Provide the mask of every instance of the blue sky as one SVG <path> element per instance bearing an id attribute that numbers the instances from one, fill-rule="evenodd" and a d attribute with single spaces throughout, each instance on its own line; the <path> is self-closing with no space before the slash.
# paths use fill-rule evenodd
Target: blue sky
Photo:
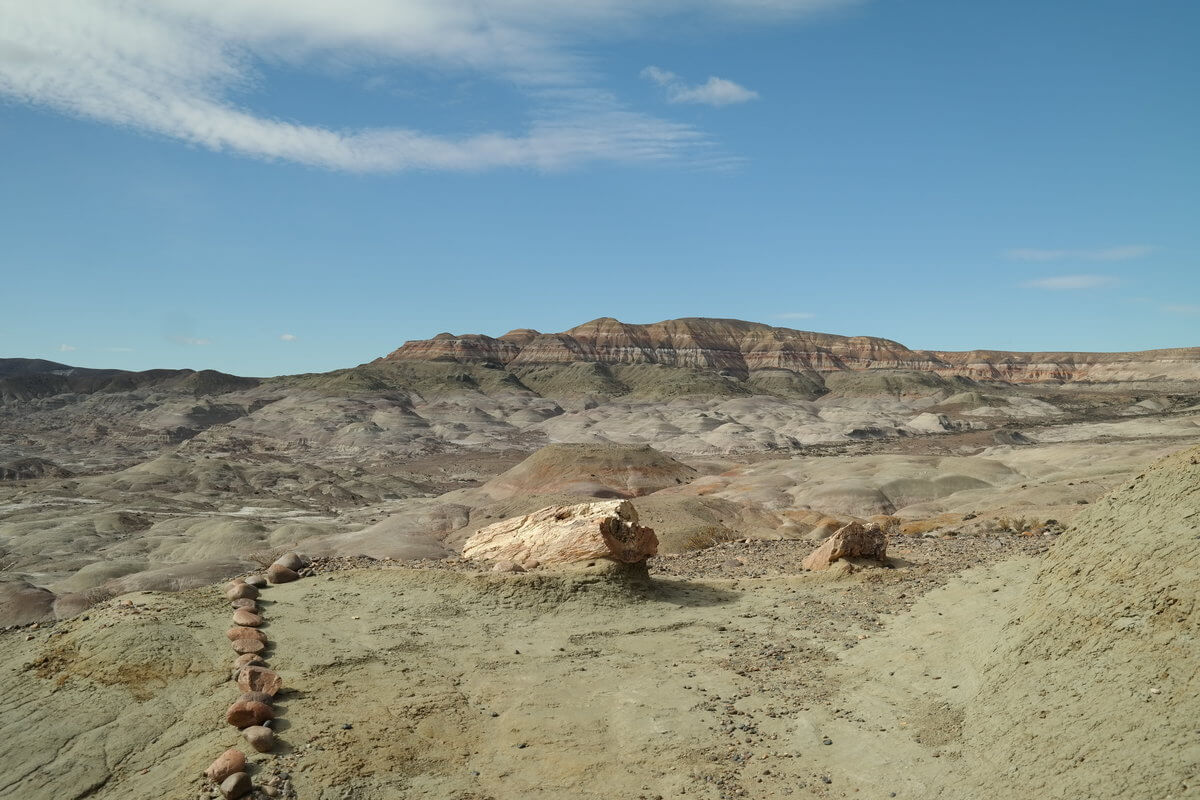
<path id="1" fill-rule="evenodd" d="M 290 0 L 132 0 L 119 6 L 99 0 L 0 0 L 0 272 L 0 357 L 42 357 L 85 366 L 213 368 L 258 376 L 352 366 L 441 331 L 499 334 L 517 326 L 555 332 L 602 315 L 642 323 L 682 316 L 734 317 L 832 333 L 877 335 L 932 349 L 1117 350 L 1200 345 L 1200 57 L 1194 43 L 1200 12 L 1196 3 L 866 0 L 579 1 L 557 10 L 534 0 L 482 4 L 459 0 Z"/>

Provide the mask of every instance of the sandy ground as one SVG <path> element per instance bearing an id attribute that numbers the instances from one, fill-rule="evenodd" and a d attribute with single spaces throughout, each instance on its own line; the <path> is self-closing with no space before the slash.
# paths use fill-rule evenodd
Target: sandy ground
<path id="1" fill-rule="evenodd" d="M 654 575 L 649 582 L 601 573 L 503 575 L 407 568 L 338 571 L 267 590 L 273 663 L 291 689 L 279 705 L 282 746 L 276 755 L 255 757 L 258 782 L 286 773 L 300 798 L 466 798 L 845 797 L 929 797 L 945 783 L 944 768 L 955 756 L 930 708 L 968 695 L 974 679 L 967 666 L 951 666 L 967 640 L 984 640 L 1003 620 L 1002 607 L 1027 581 L 1040 544 L 1012 536 L 1010 545 L 984 552 L 934 553 L 935 541 L 896 569 L 865 569 L 852 575 L 779 574 L 701 579 Z M 206 797 L 199 773 L 217 753 L 240 742 L 222 712 L 237 692 L 227 680 L 226 605 L 213 587 L 181 593 L 130 595 L 134 608 L 109 605 L 50 629 L 5 633 L 0 678 L 5 701 L 0 711 L 0 795 L 27 798 Z M 808 546 L 779 542 L 748 546 L 772 549 L 775 564 L 796 563 Z M 956 570 L 978 560 L 989 562 L 952 579 Z"/>

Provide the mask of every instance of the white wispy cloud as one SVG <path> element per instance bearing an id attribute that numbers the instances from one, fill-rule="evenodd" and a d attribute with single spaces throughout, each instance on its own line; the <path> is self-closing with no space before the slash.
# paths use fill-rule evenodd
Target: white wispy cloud
<path id="1" fill-rule="evenodd" d="M 175 343 L 191 346 L 206 346 L 212 344 L 212 340 L 205 338 L 201 338 L 186 336 L 176 336 L 171 338 Z"/>
<path id="2" fill-rule="evenodd" d="M 794 320 L 809 319 L 813 318 L 815 314 L 808 312 L 787 312 L 774 315 L 774 319 L 789 320 Z"/>
<path id="3" fill-rule="evenodd" d="M 1086 275 L 1070 275 L 1049 277 L 1027 281 L 1020 285 L 1024 288 L 1031 288 L 1051 290 L 1079 290 L 1112 286 L 1118 283 L 1117 279 L 1110 276 L 1084 274 Z"/>
<path id="4" fill-rule="evenodd" d="M 471 170 L 499 167 L 555 169 L 595 160 L 626 162 L 703 158 L 707 137 L 691 127 L 635 111 L 596 87 L 595 63 L 579 55 L 599 42 L 637 35 L 642 28 L 673 17 L 774 21 L 856 3 L 861 0 L 712 0 L 700 5 L 684 0 L 588 0 L 551 4 L 535 0 L 482 4 L 474 0 L 254 0 L 0 0 L 0 95 L 59 112 L 171 138 L 213 150 L 348 171 Z M 481 77 L 521 89 L 529 102 L 526 124 L 515 129 L 457 135 L 424 131 L 415 126 L 345 129 L 276 118 L 252 107 L 253 93 L 263 88 L 265 64 L 277 70 L 312 70 L 361 75 L 419 69 L 438 75 Z M 735 102 L 745 88 L 714 78 L 680 97 L 679 102 Z"/>
<path id="5" fill-rule="evenodd" d="M 285 342 L 293 342 L 298 340 L 298 337 L 296 335 L 289 333 L 284 333 L 279 336 L 279 339 Z"/>
<path id="6" fill-rule="evenodd" d="M 1010 258 L 1026 261 L 1043 262 L 1071 260 L 1076 261 L 1120 261 L 1141 258 L 1153 252 L 1158 248 L 1151 245 L 1125 245 L 1112 247 L 1093 249 L 1012 249 L 1005 253 Z"/>
<path id="7" fill-rule="evenodd" d="M 66 344 L 59 344 L 58 350 L 61 352 L 68 352 L 77 350 L 77 347 L 72 345 Z"/>
<path id="8" fill-rule="evenodd" d="M 1200 314 L 1200 304 L 1170 304 L 1163 307 L 1164 311 L 1175 314 L 1188 314 L 1186 315 Z"/>
<path id="9" fill-rule="evenodd" d="M 668 102 L 705 104 L 717 107 L 758 99 L 758 93 L 727 79 L 711 76 L 703 84 L 689 85 L 674 73 L 652 65 L 642 69 L 640 76 L 666 89 Z"/>

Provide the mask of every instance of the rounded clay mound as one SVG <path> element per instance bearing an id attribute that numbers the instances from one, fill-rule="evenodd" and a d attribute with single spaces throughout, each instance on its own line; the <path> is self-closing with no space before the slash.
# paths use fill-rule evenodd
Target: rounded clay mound
<path id="1" fill-rule="evenodd" d="M 669 487 L 688 483 L 698 475 L 696 470 L 650 447 L 606 444 L 554 444 L 540 449 L 516 466 L 485 484 L 483 489 L 496 499 L 525 494 L 560 494 L 607 498 L 628 498 L 641 496 Z"/>
<path id="2" fill-rule="evenodd" d="M 1028 593 L 1022 599 L 984 673 L 982 688 L 967 715 L 965 732 L 988 756 L 987 769 L 1000 771 L 1013 796 L 1113 798 L 1188 796 L 1197 790 L 1197 722 L 1200 718 L 1200 489 L 1200 448 L 1193 448 L 1168 457 L 1082 512 L 1051 553 Z"/>

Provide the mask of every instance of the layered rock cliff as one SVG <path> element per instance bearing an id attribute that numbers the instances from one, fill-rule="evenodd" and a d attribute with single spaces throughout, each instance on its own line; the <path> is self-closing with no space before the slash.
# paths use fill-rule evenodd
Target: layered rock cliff
<path id="1" fill-rule="evenodd" d="M 686 318 L 641 325 L 624 323 L 612 318 L 600 318 L 560 333 L 545 334 L 529 329 L 516 330 L 497 338 L 476 334 L 455 336 L 446 332 L 428 340 L 411 341 L 379 361 L 448 361 L 460 363 L 489 363 L 515 370 L 541 366 L 586 363 L 617 365 L 653 364 L 717 371 L 743 380 L 762 370 L 783 370 L 814 375 L 842 371 L 877 369 L 899 369 L 931 372 L 941 375 L 1021 383 L 1051 381 L 1087 381 L 1200 380 L 1200 347 L 1125 353 L 1059 353 L 986 351 L 954 352 L 912 350 L 897 342 L 883 338 L 815 333 L 738 320 Z"/>

